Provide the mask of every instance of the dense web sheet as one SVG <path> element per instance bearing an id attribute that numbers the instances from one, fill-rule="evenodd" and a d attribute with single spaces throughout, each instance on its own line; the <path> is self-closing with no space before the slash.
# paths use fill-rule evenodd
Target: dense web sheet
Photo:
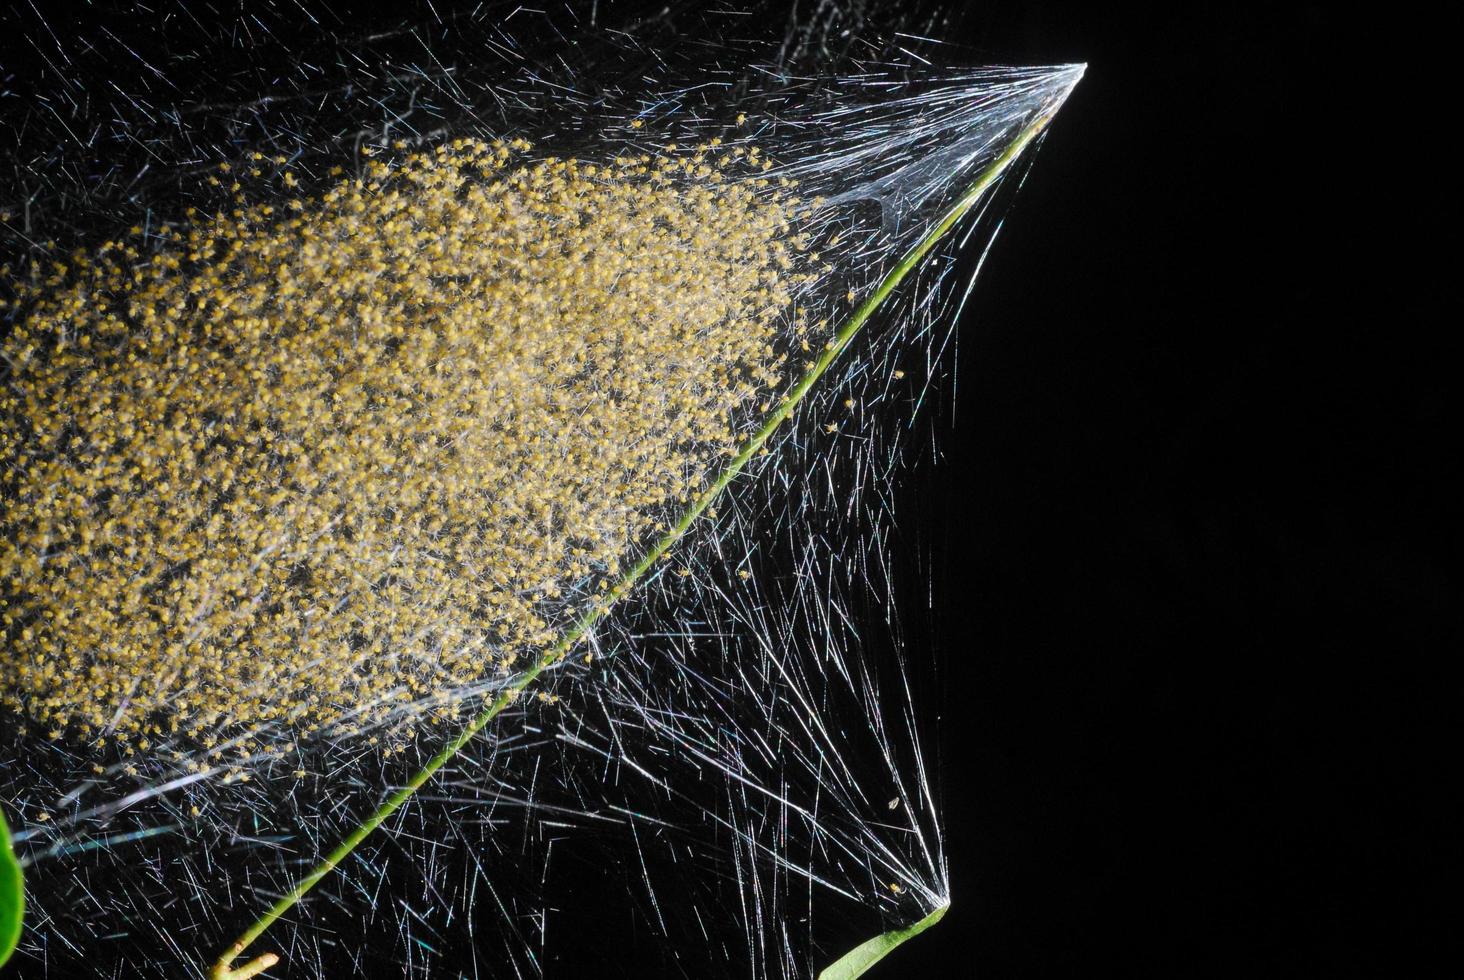
<path id="1" fill-rule="evenodd" d="M 911 923 L 948 900 L 937 764 L 927 756 L 939 683 L 932 651 L 903 648 L 891 551 L 907 546 L 889 513 L 894 487 L 910 451 L 911 420 L 948 368 L 951 326 L 1031 151 L 1019 158 L 838 361 L 767 448 L 640 585 L 448 767 L 265 942 L 282 955 L 281 976 L 346 975 L 386 961 L 405 975 L 535 976 L 555 963 L 556 916 L 591 847 L 624 872 L 626 898 L 665 942 L 668 969 L 695 976 L 807 977 L 852 943 L 886 927 Z M 807 280 L 789 302 L 779 343 L 792 377 L 962 192 L 1034 122 L 1057 111 L 1081 69 L 936 69 L 939 45 L 893 31 L 882 44 L 853 11 L 844 29 L 826 8 L 770 43 L 743 39 L 729 11 L 711 15 L 706 41 L 669 56 L 654 23 L 604 25 L 569 9 L 438 18 L 367 38 L 331 26 L 284 39 L 285 12 L 241 22 L 240 63 L 256 69 L 287 54 L 295 72 L 271 84 L 221 65 L 206 105 L 184 98 L 164 79 L 117 96 L 118 115 L 99 117 L 82 82 L 60 82 L 24 109 L 55 142 L 14 129 L 12 197 L 1 203 L 16 268 L 55 241 L 63 253 L 138 225 L 149 248 L 186 207 L 207 208 L 219 163 L 235 164 L 253 201 L 280 198 L 282 174 L 316 194 L 370 165 L 362 149 L 388 157 L 463 137 L 529 140 L 535 154 L 596 160 L 719 143 L 767 154 L 769 194 L 786 178 L 811 208 L 800 227 L 821 253 L 798 258 Z M 229 733 L 221 746 L 166 739 L 126 755 L 5 717 L 0 796 L 28 869 L 34 910 L 22 950 L 26 975 L 170 975 L 204 969 L 253 912 L 268 904 L 438 747 L 456 723 L 438 721 L 404 737 L 397 710 L 356 715 L 308 737 L 285 726 Z M 508 669 L 434 697 L 469 711 L 515 681 Z M 132 48 L 118 35 L 86 52 L 38 42 L 40 58 L 119 58 Z M 68 136 L 82 118 L 96 124 L 89 137 Z M 251 183 L 250 153 L 265 158 Z M 595 601 L 589 576 L 579 601 Z"/>

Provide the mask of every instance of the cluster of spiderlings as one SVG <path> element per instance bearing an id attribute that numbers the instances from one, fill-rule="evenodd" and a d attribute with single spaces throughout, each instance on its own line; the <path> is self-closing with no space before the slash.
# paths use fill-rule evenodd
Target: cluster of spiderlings
<path id="1" fill-rule="evenodd" d="M 6 649 L 0 663 L 0 705 L 27 714 L 57 738 L 67 731 L 132 752 L 166 736 L 213 743 L 281 727 L 298 735 L 392 718 L 542 654 L 576 610 L 602 598 L 623 562 L 706 478 L 782 382 L 781 336 L 804 332 L 791 299 L 806 278 L 796 192 L 766 178 L 758 152 L 710 145 L 592 162 L 526 158 L 527 145 L 461 140 L 340 180 L 318 197 L 249 205 L 235 183 L 231 207 L 165 231 L 160 248 L 115 241 L 15 275 L 0 414 L 0 599 Z"/>

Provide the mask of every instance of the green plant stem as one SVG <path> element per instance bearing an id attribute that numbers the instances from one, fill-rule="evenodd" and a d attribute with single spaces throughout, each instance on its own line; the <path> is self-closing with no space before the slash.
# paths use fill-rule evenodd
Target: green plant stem
<path id="1" fill-rule="evenodd" d="M 13 850 L 11 835 L 3 813 L 0 813 L 0 966 L 4 965 L 10 958 L 20 938 L 24 911 L 24 887 L 22 870 Z"/>
<path id="2" fill-rule="evenodd" d="M 419 770 L 241 934 L 212 966 L 211 980 L 248 980 L 278 962 L 276 954 L 266 953 L 234 969 L 231 964 L 331 871 L 524 691 L 546 669 L 561 660 L 614 603 L 631 590 L 758 453 L 891 293 L 945 235 L 966 215 L 1008 166 L 1051 120 L 1055 107 L 1035 117 L 967 189 L 925 236 L 903 256 L 852 314 L 800 380 L 769 414 L 739 453 L 725 467 L 710 486 L 689 503 L 676 522 L 635 565 L 626 571 L 600 602 L 580 614 L 555 645 L 517 678 Z"/>
<path id="3" fill-rule="evenodd" d="M 855 980 L 900 945 L 925 931 L 942 919 L 950 906 L 948 902 L 939 906 L 924 918 L 908 927 L 888 931 L 865 941 L 819 973 L 818 980 Z"/>

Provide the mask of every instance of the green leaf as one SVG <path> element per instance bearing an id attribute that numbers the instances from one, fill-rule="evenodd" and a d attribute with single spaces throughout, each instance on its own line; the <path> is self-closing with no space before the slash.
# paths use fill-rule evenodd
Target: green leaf
<path id="1" fill-rule="evenodd" d="M 24 904 L 23 879 L 21 869 L 12 848 L 10 832 L 4 816 L 0 813 L 0 967 L 8 961 L 20 938 Z"/>
<path id="2" fill-rule="evenodd" d="M 818 980 L 852 980 L 863 975 L 867 970 L 904 942 L 926 930 L 941 920 L 949 907 L 948 903 L 940 906 L 923 919 L 911 926 L 886 932 L 860 944 L 820 973 Z"/>

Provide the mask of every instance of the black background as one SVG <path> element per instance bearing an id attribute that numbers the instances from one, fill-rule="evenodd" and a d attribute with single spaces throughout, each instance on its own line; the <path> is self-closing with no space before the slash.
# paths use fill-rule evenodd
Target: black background
<path id="1" fill-rule="evenodd" d="M 1457 495 L 1443 480 L 1458 443 L 1445 421 L 1455 372 L 1442 340 L 1456 323 L 1457 171 L 1443 156 L 1454 110 L 1431 74 L 1459 23 L 1416 19 L 1402 9 L 1353 13 L 1329 4 L 1252 10 L 1173 4 L 1123 16 L 1101 5 L 975 4 L 954 14 L 948 36 L 992 64 L 1089 63 L 1088 74 L 1052 129 L 991 254 L 962 324 L 958 398 L 935 421 L 942 460 L 917 463 L 895 508 L 913 544 L 904 570 L 907 641 L 939 651 L 946 665 L 940 748 L 954 901 L 948 920 L 869 974 L 878 977 L 1382 975 L 1431 950 L 1458 909 L 1434 896 L 1455 847 L 1442 802 L 1458 768 L 1443 758 L 1458 690 L 1445 671 L 1460 646 L 1452 615 L 1459 586 L 1445 519 Z M 563 922 L 550 976 L 662 976 L 665 966 L 656 936 L 632 925 L 621 879 L 587 877 L 577 891 L 587 909 Z"/>
<path id="2" fill-rule="evenodd" d="M 880 976 L 1052 976 L 1387 975 L 1435 949 L 1451 911 L 1437 896 L 1454 846 L 1441 804 L 1453 765 L 1441 763 L 1459 688 L 1444 669 L 1457 650 L 1457 576 L 1444 516 L 1457 496 L 1442 477 L 1458 441 L 1444 421 L 1455 374 L 1443 340 L 1457 316 L 1458 194 L 1441 158 L 1434 43 L 1459 27 L 1371 9 L 1365 18 L 1328 4 L 1278 9 L 1161 5 L 1145 16 L 1116 17 L 1101 4 L 1083 12 L 1041 3 L 968 16 L 968 39 L 1004 61 L 1090 63 L 1006 222 L 969 313 L 950 456 L 907 495 L 905 517 L 933 527 L 935 614 L 951 666 L 944 749 L 953 876 L 952 916 Z"/>

